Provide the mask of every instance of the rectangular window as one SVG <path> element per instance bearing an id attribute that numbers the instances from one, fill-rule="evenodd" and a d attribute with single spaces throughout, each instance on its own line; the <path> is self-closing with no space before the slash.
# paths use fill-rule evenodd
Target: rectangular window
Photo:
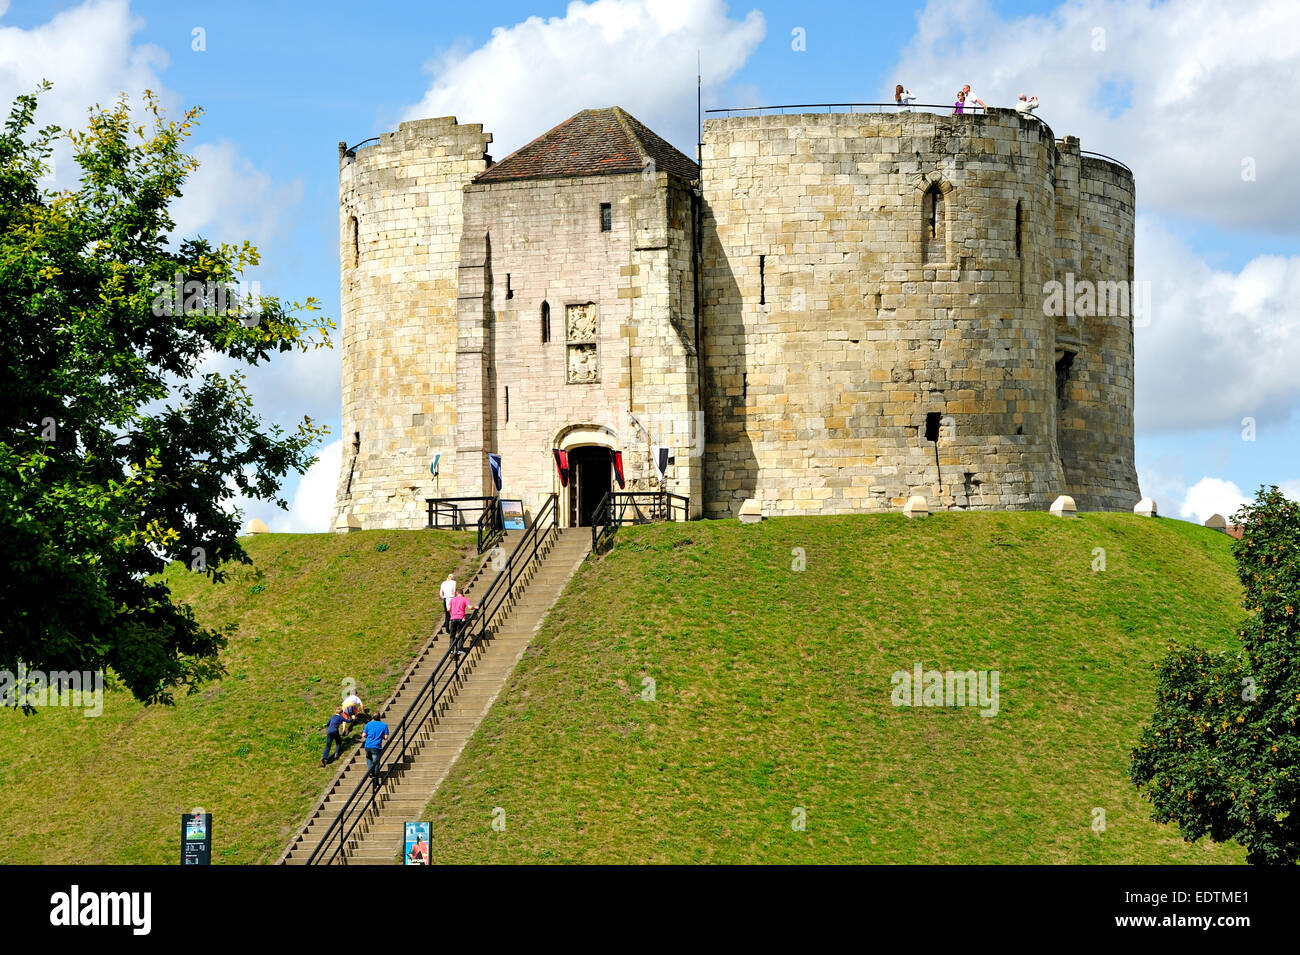
<path id="1" fill-rule="evenodd" d="M 600 203 L 600 220 L 602 232 L 608 232 L 612 230 L 612 209 L 610 203 Z"/>
<path id="2" fill-rule="evenodd" d="M 513 290 L 511 284 L 511 276 L 508 272 L 506 275 L 506 299 L 513 299 Z"/>

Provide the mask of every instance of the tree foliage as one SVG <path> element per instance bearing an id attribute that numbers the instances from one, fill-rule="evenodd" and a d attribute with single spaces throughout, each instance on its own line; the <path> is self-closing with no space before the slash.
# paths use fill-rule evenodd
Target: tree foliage
<path id="1" fill-rule="evenodd" d="M 1259 491 L 1253 504 L 1247 505 L 1234 517 L 1244 532 L 1233 548 L 1249 614 L 1239 632 L 1240 649 L 1215 654 L 1195 647 L 1174 647 L 1159 669 L 1159 690 L 1155 712 L 1132 756 L 1130 775 L 1152 807 L 1155 820 L 1175 823 L 1189 842 L 1206 835 L 1218 842 L 1233 839 L 1246 846 L 1250 863 L 1294 863 L 1300 856 L 1300 674 L 1300 506 L 1273 488 Z"/>
<path id="2" fill-rule="evenodd" d="M 236 286 L 259 260 L 252 245 L 214 245 L 198 237 L 176 242 L 169 207 L 198 163 L 181 151 L 199 110 L 169 122 L 152 96 L 145 94 L 146 125 L 135 125 L 125 96 L 109 109 L 92 109 L 87 130 L 65 134 L 54 126 L 34 129 L 37 95 L 18 97 L 0 137 L 0 350 L 6 396 L 0 408 L 0 669 L 109 670 L 143 702 L 171 702 L 173 691 L 217 676 L 224 634 L 198 626 L 189 607 L 176 604 L 155 575 L 173 559 L 220 580 L 222 563 L 249 561 L 238 541 L 239 517 L 230 503 L 239 495 L 287 504 L 278 496 L 283 476 L 312 464 L 311 449 L 325 430 L 305 417 L 291 434 L 257 416 L 242 374 L 210 371 L 214 357 L 254 367 L 280 353 L 328 345 L 331 322 L 315 316 L 317 302 L 285 304 L 271 295 L 240 302 L 210 292 Z M 66 134 L 80 173 L 76 186 L 57 191 L 41 187 L 55 143 Z M 172 305 L 160 303 L 159 289 L 173 287 L 178 276 L 204 290 Z"/>

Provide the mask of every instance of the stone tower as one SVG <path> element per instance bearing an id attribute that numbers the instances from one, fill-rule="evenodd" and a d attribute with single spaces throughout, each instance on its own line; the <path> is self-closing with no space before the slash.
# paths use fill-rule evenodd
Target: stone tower
<path id="1" fill-rule="evenodd" d="M 1132 275 L 1134 179 L 1120 163 L 1083 154 L 1074 138 L 1057 142 L 1047 125 L 1006 110 L 950 117 L 924 113 L 751 116 L 706 122 L 700 167 L 619 108 L 582 111 L 495 165 L 484 153 L 491 136 L 451 118 L 410 123 L 355 152 L 340 151 L 344 456 L 337 510 L 369 526 L 422 526 L 425 498 L 492 494 L 487 453 L 502 455 L 505 496 L 522 498 L 529 510 L 556 492 L 566 523 L 584 523 L 621 466 L 628 489 L 664 489 L 689 497 L 693 515 L 734 516 L 743 500 L 756 497 L 768 513 L 837 513 L 898 508 L 914 492 L 941 508 L 1044 508 L 1059 493 L 1073 494 L 1081 509 L 1129 509 L 1139 496 L 1133 462 L 1131 301 L 1097 296 L 1095 309 L 1054 309 L 1046 290 L 1053 282 L 1129 291 Z M 568 484 L 556 473 L 556 450 L 575 462 Z M 651 466 L 656 446 L 671 456 L 664 475 Z"/>
<path id="2" fill-rule="evenodd" d="M 1133 219 L 1131 174 L 1115 163 L 1087 158 L 1080 173 L 1077 142 L 1058 146 L 1048 126 L 1005 109 L 985 115 L 944 116 L 926 113 L 744 116 L 706 122 L 702 163 L 706 396 L 706 515 L 729 516 L 750 496 L 772 513 L 823 513 L 898 508 L 915 492 L 946 508 L 1045 508 L 1057 494 L 1072 493 L 1082 506 L 1129 508 L 1139 497 L 1133 464 L 1131 318 L 1119 316 L 1089 326 L 1058 346 L 1059 319 L 1044 312 L 1044 285 L 1069 269 L 1095 279 L 1131 280 Z"/>
<path id="3" fill-rule="evenodd" d="M 487 147 L 492 138 L 478 125 L 460 125 L 451 117 L 403 123 L 397 132 L 382 135 L 377 144 L 351 152 L 339 143 L 343 460 L 337 495 L 337 514 L 355 514 L 365 527 L 416 527 L 422 523 L 423 499 L 434 485 L 429 448 L 454 448 L 460 228 L 465 185 L 487 168 Z M 442 454 L 438 486 L 455 487 L 455 455 Z"/>

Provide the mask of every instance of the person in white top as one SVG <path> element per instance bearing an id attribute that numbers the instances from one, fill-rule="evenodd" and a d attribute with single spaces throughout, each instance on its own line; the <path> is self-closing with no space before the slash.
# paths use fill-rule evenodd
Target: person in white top
<path id="1" fill-rule="evenodd" d="M 969 84 L 962 86 L 962 90 L 965 94 L 965 104 L 968 109 L 974 106 L 978 106 L 987 110 L 986 104 L 973 93 Z"/>
<path id="2" fill-rule="evenodd" d="M 443 582 L 440 588 L 440 596 L 444 603 L 444 630 L 450 631 L 450 600 L 455 596 L 457 584 L 452 573 L 449 572 L 448 576 Z"/>
<path id="3" fill-rule="evenodd" d="M 1020 94 L 1018 103 L 1016 109 L 1019 114 L 1023 116 L 1031 116 L 1033 111 L 1039 106 L 1039 100 L 1037 96 L 1029 97 L 1024 93 Z"/>
<path id="4" fill-rule="evenodd" d="M 895 96 L 897 105 L 904 111 L 911 112 L 911 104 L 915 101 L 916 97 L 909 89 L 905 89 L 901 84 L 896 86 L 896 91 Z"/>
<path id="5" fill-rule="evenodd" d="M 354 691 L 344 698 L 341 705 L 341 711 L 345 721 L 341 729 L 345 736 L 358 716 L 365 713 L 365 708 L 359 696 Z"/>

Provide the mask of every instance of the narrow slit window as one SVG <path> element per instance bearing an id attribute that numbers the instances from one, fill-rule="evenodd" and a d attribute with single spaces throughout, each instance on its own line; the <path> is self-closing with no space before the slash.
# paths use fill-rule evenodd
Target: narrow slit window
<path id="1" fill-rule="evenodd" d="M 600 203 L 600 227 L 602 232 L 608 232 L 612 230 L 612 208 L 610 203 Z"/>
<path id="2" fill-rule="evenodd" d="M 1067 402 L 1070 377 L 1073 363 L 1077 353 L 1069 350 L 1064 350 L 1060 358 L 1055 362 L 1056 382 L 1058 405 L 1063 407 Z"/>
<path id="3" fill-rule="evenodd" d="M 765 255 L 759 255 L 760 298 L 759 304 L 766 304 L 765 299 Z"/>
<path id="4" fill-rule="evenodd" d="M 1022 248 L 1023 215 L 1022 202 L 1017 200 L 1015 215 L 1015 252 L 1017 258 L 1021 258 Z"/>
<path id="5" fill-rule="evenodd" d="M 930 412 L 926 414 L 925 429 L 925 440 L 936 443 L 939 438 L 940 434 L 941 415 L 940 412 Z"/>
<path id="6" fill-rule="evenodd" d="M 512 299 L 514 294 L 511 283 L 511 277 L 510 273 L 506 273 L 506 299 Z"/>
<path id="7" fill-rule="evenodd" d="M 550 342 L 551 335 L 550 322 L 550 307 L 548 302 L 543 301 L 541 308 L 541 342 L 545 344 Z"/>
<path id="8" fill-rule="evenodd" d="M 945 201 L 944 194 L 938 183 L 934 183 L 924 193 L 922 203 L 922 229 L 924 258 L 928 261 L 943 261 L 946 254 L 945 218 Z"/>
<path id="9" fill-rule="evenodd" d="M 505 420 L 508 424 L 510 416 L 510 397 L 509 386 L 505 386 L 504 402 L 505 406 Z"/>
<path id="10" fill-rule="evenodd" d="M 356 268 L 359 263 L 359 224 L 357 216 L 350 216 L 348 225 L 350 242 L 351 267 Z"/>

